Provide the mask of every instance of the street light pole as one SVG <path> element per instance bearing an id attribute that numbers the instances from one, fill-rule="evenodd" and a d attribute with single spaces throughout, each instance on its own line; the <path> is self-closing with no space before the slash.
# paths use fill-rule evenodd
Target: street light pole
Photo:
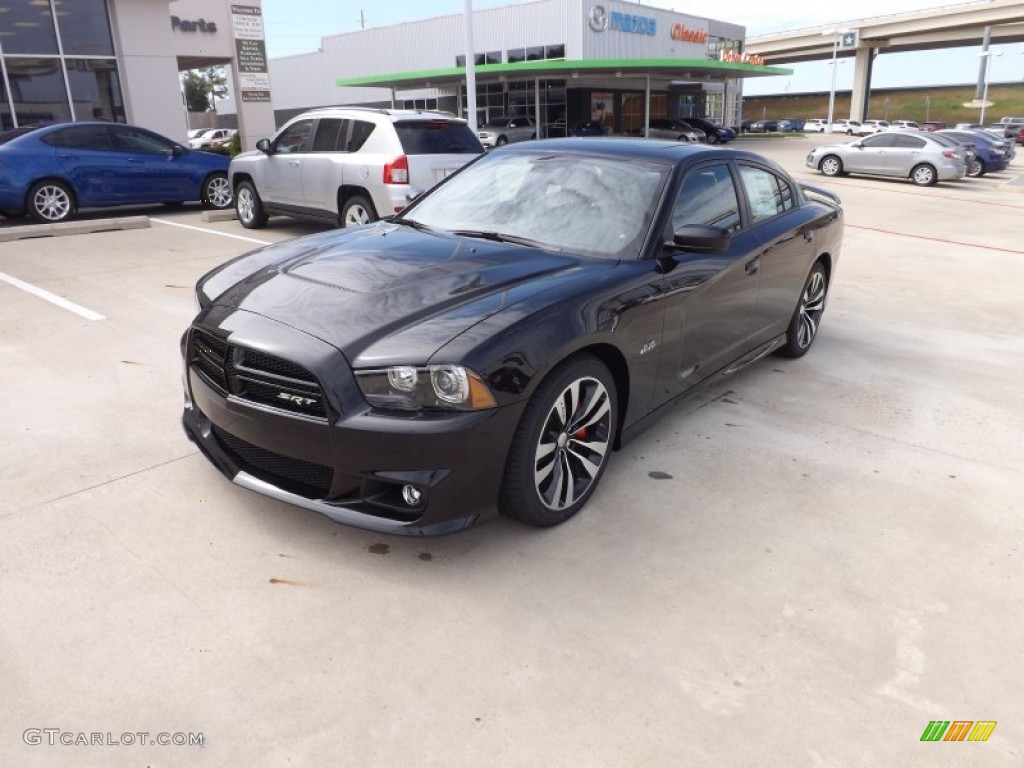
<path id="1" fill-rule="evenodd" d="M 995 52 L 989 51 L 985 51 L 979 54 L 983 59 L 984 63 L 984 83 L 981 104 L 981 109 L 979 119 L 979 123 L 983 125 L 984 121 L 990 77 L 991 65 L 991 60 L 992 56 L 1002 56 L 1002 51 Z"/>
<path id="2" fill-rule="evenodd" d="M 829 32 L 821 33 L 824 35 L 833 35 L 832 69 L 831 86 L 830 92 L 828 114 L 828 131 L 832 133 L 832 127 L 834 116 L 834 108 L 836 87 L 837 69 L 837 56 L 840 31 L 834 29 Z"/>

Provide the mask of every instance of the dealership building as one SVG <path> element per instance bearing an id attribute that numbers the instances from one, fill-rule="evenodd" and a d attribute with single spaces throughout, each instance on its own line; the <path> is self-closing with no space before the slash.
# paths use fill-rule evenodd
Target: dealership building
<path id="1" fill-rule="evenodd" d="M 324 37 L 319 51 L 269 60 L 260 0 L 0 0 L 0 121 L 4 128 L 52 120 L 95 119 L 126 121 L 181 138 L 188 126 L 177 74 L 185 69 L 226 64 L 230 73 L 228 98 L 217 103 L 221 123 L 239 127 L 246 148 L 293 115 L 313 107 L 343 104 L 439 109 L 466 115 L 465 20 L 461 13 Z M 527 115 L 535 119 L 543 136 L 552 126 L 598 119 L 615 132 L 641 132 L 646 119 L 702 116 L 730 125 L 740 121 L 743 78 L 789 74 L 744 53 L 745 28 L 732 23 L 614 0 L 536 0 L 474 11 L 472 24 L 478 124 L 497 116 Z"/>

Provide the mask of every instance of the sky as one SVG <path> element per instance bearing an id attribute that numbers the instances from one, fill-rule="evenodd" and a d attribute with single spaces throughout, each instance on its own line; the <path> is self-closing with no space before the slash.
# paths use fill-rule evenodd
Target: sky
<path id="1" fill-rule="evenodd" d="M 262 0 L 269 57 L 317 51 L 323 36 L 359 30 L 362 23 L 374 27 L 463 12 L 466 0 L 297 0 Z M 681 2 L 677 0 L 648 0 L 642 4 L 744 25 L 749 36 L 952 5 L 925 0 L 859 0 L 855 3 L 833 3 L 828 0 L 784 0 L 775 3 L 764 0 L 716 0 L 712 2 Z M 875 60 L 872 84 L 874 88 L 975 83 L 978 79 L 980 43 L 968 48 L 897 54 L 880 54 Z M 789 92 L 828 91 L 831 85 L 831 62 L 819 61 L 784 66 L 793 70 L 793 76 L 750 79 L 744 85 L 745 96 Z M 1024 49 L 1020 44 L 992 45 L 990 83 L 1017 82 L 1024 80 Z M 837 75 L 837 90 L 849 89 L 852 85 L 853 63 L 840 63 Z M 525 0 L 472 0 L 475 10 L 505 5 Z"/>

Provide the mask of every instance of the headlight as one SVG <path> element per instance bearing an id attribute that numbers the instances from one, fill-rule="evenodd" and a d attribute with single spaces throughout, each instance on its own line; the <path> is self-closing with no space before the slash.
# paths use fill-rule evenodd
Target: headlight
<path id="1" fill-rule="evenodd" d="M 432 365 L 423 367 L 407 366 L 394 366 L 381 370 L 356 371 L 356 379 L 367 401 L 375 407 L 408 410 L 433 409 L 464 410 L 478 410 L 496 407 L 495 398 L 483 380 L 473 371 L 458 365 Z"/>

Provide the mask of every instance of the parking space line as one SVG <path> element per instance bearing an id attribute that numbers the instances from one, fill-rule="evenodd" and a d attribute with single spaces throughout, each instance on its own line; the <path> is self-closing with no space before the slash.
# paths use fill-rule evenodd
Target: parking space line
<path id="1" fill-rule="evenodd" d="M 920 235 L 873 227 L 864 226 L 847 223 L 848 228 L 875 232 L 910 238 L 930 241 L 967 247 L 1000 252 L 1016 254 L 1024 254 L 1024 250 L 1007 248 L 976 243 L 972 243 L 944 238 Z"/>
<path id="2" fill-rule="evenodd" d="M 263 240 L 196 226 L 183 224 L 177 222 L 151 217 L 150 221 L 181 228 L 230 238 L 262 245 L 271 245 L 275 242 Z"/>
<path id="3" fill-rule="evenodd" d="M 65 299 L 50 292 L 2 272 L 0 272 L 0 281 L 8 283 L 14 287 L 36 296 L 64 309 L 79 315 L 84 318 L 93 321 L 106 320 L 104 316 Z"/>

